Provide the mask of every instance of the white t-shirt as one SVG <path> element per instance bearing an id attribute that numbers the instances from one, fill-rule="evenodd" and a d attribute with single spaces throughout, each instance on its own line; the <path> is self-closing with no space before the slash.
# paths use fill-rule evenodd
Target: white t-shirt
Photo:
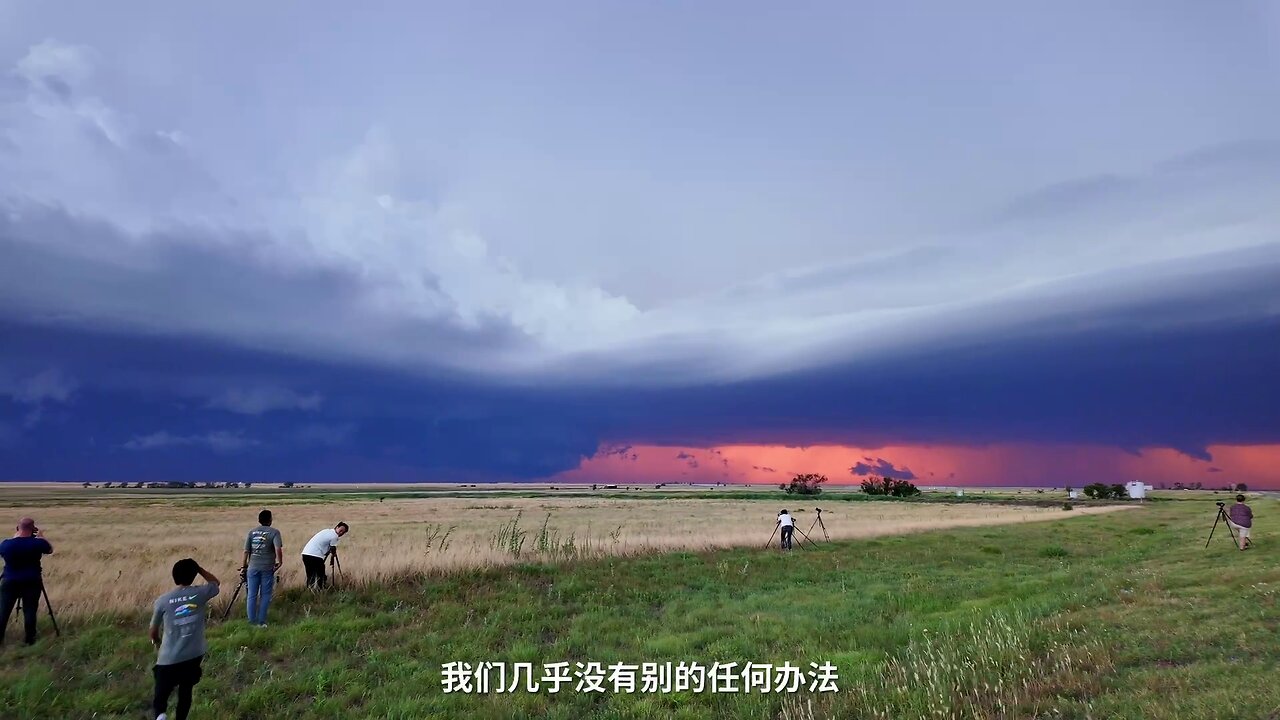
<path id="1" fill-rule="evenodd" d="M 779 521 L 783 527 L 788 527 L 793 526 L 793 521 L 792 517 L 788 514 L 783 513 L 779 517 Z"/>
<path id="2" fill-rule="evenodd" d="M 302 551 L 302 555 L 308 555 L 322 558 L 326 556 L 330 547 L 338 544 L 340 537 L 335 529 L 325 529 L 315 534 L 307 543 Z"/>

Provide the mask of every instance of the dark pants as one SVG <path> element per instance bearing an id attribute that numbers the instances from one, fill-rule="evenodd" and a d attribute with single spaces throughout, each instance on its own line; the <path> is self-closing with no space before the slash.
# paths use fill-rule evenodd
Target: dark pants
<path id="1" fill-rule="evenodd" d="M 781 529 L 781 545 L 782 549 L 792 549 L 792 538 L 794 530 L 794 526 L 783 526 Z"/>
<path id="2" fill-rule="evenodd" d="M 152 668 L 156 684 L 153 705 L 155 714 L 166 713 L 169 697 L 176 688 L 178 692 L 177 703 L 174 720 L 187 720 L 192 700 L 192 690 L 202 677 L 202 656 L 190 660 L 168 665 L 157 665 Z"/>
<path id="3" fill-rule="evenodd" d="M 324 558 L 304 554 L 302 557 L 306 574 L 306 584 L 308 588 L 314 587 L 320 589 L 325 589 L 327 582 Z"/>
<path id="4" fill-rule="evenodd" d="M 23 606 L 25 641 L 28 645 L 35 643 L 37 635 L 37 617 L 40 605 L 42 585 L 40 578 L 29 580 L 15 580 L 7 579 L 0 581 L 0 643 L 2 643 L 15 604 L 21 599 Z"/>

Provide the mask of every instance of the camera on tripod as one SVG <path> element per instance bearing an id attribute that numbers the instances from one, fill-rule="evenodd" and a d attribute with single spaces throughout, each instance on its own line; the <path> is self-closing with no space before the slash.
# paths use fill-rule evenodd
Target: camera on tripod
<path id="1" fill-rule="evenodd" d="M 1215 504 L 1220 508 L 1224 507 L 1225 503 L 1224 501 L 1217 501 Z"/>

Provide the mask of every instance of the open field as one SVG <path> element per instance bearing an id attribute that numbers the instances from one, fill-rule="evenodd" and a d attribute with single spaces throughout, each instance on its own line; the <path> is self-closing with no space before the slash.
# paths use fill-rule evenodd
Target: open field
<path id="1" fill-rule="evenodd" d="M 483 568 L 522 562 L 562 562 L 663 551 L 762 546 L 768 540 L 779 508 L 789 503 L 801 531 L 823 538 L 813 510 L 800 510 L 795 497 L 770 500 L 628 499 L 564 496 L 472 498 L 348 499 L 342 503 L 298 500 L 250 505 L 199 504 L 195 498 L 141 490 L 137 494 L 95 497 L 93 504 L 50 503 L 33 495 L 0 500 L 0 517 L 34 514 L 58 553 L 46 564 L 46 581 L 65 616 L 135 610 L 171 586 L 169 567 L 177 558 L 193 556 L 225 580 L 235 581 L 246 531 L 254 526 L 260 506 L 271 507 L 285 543 L 285 564 L 280 577 L 286 586 L 303 584 L 300 548 L 315 532 L 345 520 L 353 529 L 339 548 L 345 579 L 357 583 L 381 583 L 415 573 L 436 573 L 465 568 Z M 979 504 L 829 503 L 823 521 L 831 539 L 851 539 L 945 528 L 1058 519 L 1065 512 L 1059 507 L 1028 507 Z M 1078 513 L 1105 512 L 1115 507 L 1074 510 Z"/>
<path id="2" fill-rule="evenodd" d="M 1213 496 L 1153 502 L 1132 511 L 1089 515 L 1058 510 L 1045 522 L 970 527 L 823 543 L 817 550 L 785 553 L 742 547 L 489 567 L 387 580 L 318 596 L 290 586 L 273 606 L 270 629 L 250 629 L 240 617 L 211 625 L 205 679 L 197 688 L 193 718 L 800 718 L 1266 718 L 1280 716 L 1280 686 L 1268 679 L 1280 662 L 1280 568 L 1265 518 L 1276 516 L 1280 501 L 1252 500 L 1259 522 L 1255 550 L 1236 552 L 1220 526 L 1209 550 L 1203 547 L 1214 516 Z M 66 619 L 61 639 L 45 631 L 36 647 L 0 649 L 0 705 L 6 718 L 145 718 L 154 653 L 145 637 L 144 608 Z M 452 662 L 681 662 L 833 663 L 839 670 L 839 694 L 578 693 L 446 694 L 441 691 L 441 664 Z M 786 501 L 760 505 L 767 532 L 774 511 Z M 95 536 L 102 550 L 127 539 L 107 534 Z M 352 518 L 354 505 L 326 508 Z M 715 532 L 718 521 L 702 521 L 702 533 Z M 856 505 L 874 512 L 894 503 Z M 132 527 L 117 510 L 119 528 Z"/>

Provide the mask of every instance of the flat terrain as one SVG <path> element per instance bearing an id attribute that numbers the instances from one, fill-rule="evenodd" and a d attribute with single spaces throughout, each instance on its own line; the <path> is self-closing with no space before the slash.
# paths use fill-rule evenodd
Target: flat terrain
<path id="1" fill-rule="evenodd" d="M 536 554 L 508 564 L 388 577 L 318 596 L 290 584 L 272 608 L 271 628 L 252 629 L 239 617 L 211 625 L 205 679 L 197 689 L 193 717 L 406 718 L 515 717 L 594 718 L 964 718 L 1268 718 L 1280 714 L 1280 685 L 1268 681 L 1280 662 L 1279 568 L 1265 522 L 1280 506 L 1273 498 L 1252 501 L 1259 523 L 1256 549 L 1240 553 L 1219 526 L 1210 549 L 1203 548 L 1214 517 L 1213 494 L 1150 502 L 1131 511 L 1084 515 L 1077 509 L 991 507 L 992 511 L 1043 513 L 1046 521 L 957 528 L 823 542 L 815 549 L 788 553 L 743 546 L 545 561 Z M 65 618 L 62 638 L 53 638 L 45 618 L 37 647 L 0 649 L 0 705 L 6 718 L 146 718 L 153 651 L 146 640 L 144 608 Z M 838 668 L 840 693 L 587 693 L 567 687 L 559 693 L 445 694 L 440 687 L 442 662 L 499 662 L 645 662 L 832 663 Z M 570 508 L 574 513 L 624 513 L 615 503 L 641 502 L 626 527 L 673 517 L 701 526 L 689 538 L 716 532 L 721 517 L 694 519 L 662 501 L 599 498 L 600 507 Z M 946 504 L 842 501 L 824 499 L 837 521 L 854 525 L 852 511 L 895 516 L 900 511 L 942 511 Z M 120 508 L 101 508 L 115 519 L 94 536 L 100 550 L 163 533 L 137 526 Z M 778 507 L 798 503 L 778 493 L 778 500 L 744 500 L 743 518 L 763 518 L 762 544 Z M 315 509 L 302 502 L 297 511 L 354 518 L 392 502 L 373 499 Z M 250 506 L 191 508 L 203 512 L 257 512 Z M 542 518 L 525 511 L 531 542 Z M 554 506 L 579 499 L 525 498 Z M 152 580 L 122 577 L 120 583 L 149 585 Z M 502 508 L 497 521 L 510 520 L 512 508 Z M 472 497 L 450 501 L 483 505 Z"/>
<path id="2" fill-rule="evenodd" d="M 344 582 L 361 584 L 386 582 L 411 575 L 530 562 L 567 562 L 604 557 L 624 557 L 666 550 L 705 550 L 740 546 L 761 547 L 769 540 L 779 509 L 789 503 L 801 532 L 823 539 L 823 528 L 816 525 L 815 500 L 806 512 L 797 498 L 753 499 L 700 499 L 677 495 L 665 498 L 551 494 L 529 497 L 502 493 L 487 497 L 399 497 L 395 494 L 331 496 L 252 494 L 195 495 L 145 490 L 111 493 L 65 488 L 50 496 L 27 491 L 0 499 L 0 518 L 33 513 L 57 554 L 45 563 L 45 580 L 65 617 L 137 610 L 171 587 L 170 568 L 175 559 L 192 556 L 225 580 L 236 580 L 246 532 L 254 526 L 259 508 L 271 507 L 285 543 L 285 564 L 280 577 L 285 586 L 305 584 L 300 549 L 314 533 L 344 520 L 352 529 L 339 550 Z M 822 521 L 831 539 L 850 539 L 946 528 L 1059 519 L 1062 508 L 988 504 L 829 502 Z M 1082 514 L 1118 509 L 1114 506 L 1076 510 Z"/>

